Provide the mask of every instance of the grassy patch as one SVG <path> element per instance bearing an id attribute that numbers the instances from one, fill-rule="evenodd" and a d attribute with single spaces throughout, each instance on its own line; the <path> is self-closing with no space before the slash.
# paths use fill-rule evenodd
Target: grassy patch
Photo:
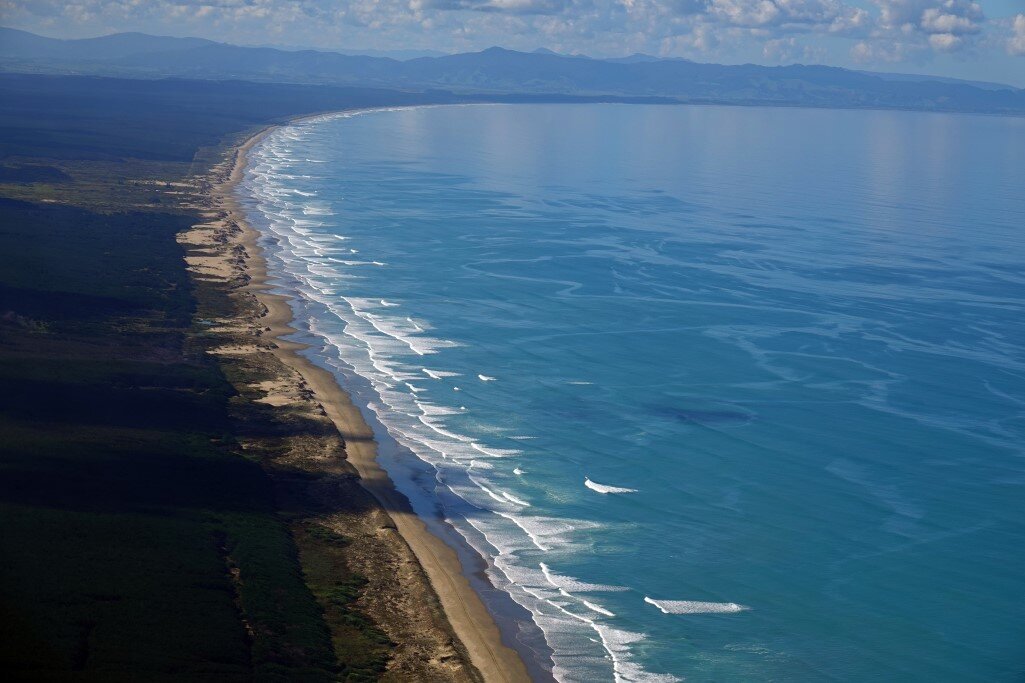
<path id="1" fill-rule="evenodd" d="M 325 617 L 333 627 L 333 646 L 341 666 L 342 679 L 349 681 L 375 681 L 385 670 L 394 645 L 387 636 L 359 611 L 358 601 L 367 582 L 366 578 L 349 570 L 343 552 L 348 543 L 346 538 L 315 522 L 293 524 L 293 533 L 299 546 L 307 584 L 317 597 L 324 610 Z"/>
<path id="2" fill-rule="evenodd" d="M 33 164 L 26 165 L 0 165 L 0 183 L 64 183 L 70 181 L 71 177 L 63 171 L 52 166 Z"/>

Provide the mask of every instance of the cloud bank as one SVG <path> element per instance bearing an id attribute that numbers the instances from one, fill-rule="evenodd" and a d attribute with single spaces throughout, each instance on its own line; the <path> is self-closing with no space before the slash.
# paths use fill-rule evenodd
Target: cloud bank
<path id="1" fill-rule="evenodd" d="M 940 55 L 1000 54 L 1004 59 L 1025 56 L 1025 14 L 990 18 L 984 10 L 982 0 L 115 0 L 0 0 L 1 23 L 53 35 L 77 35 L 129 30 L 201 36 L 238 43 L 307 46 L 329 49 L 354 48 L 426 48 L 450 52 L 480 49 L 496 43 L 521 50 L 544 46 L 563 52 L 615 57 L 637 51 L 705 60 L 789 63 L 827 60 L 865 64 L 923 62 Z"/>

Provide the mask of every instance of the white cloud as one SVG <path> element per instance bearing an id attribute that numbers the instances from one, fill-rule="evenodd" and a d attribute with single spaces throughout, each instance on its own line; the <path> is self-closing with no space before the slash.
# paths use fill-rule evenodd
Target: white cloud
<path id="1" fill-rule="evenodd" d="M 194 35 L 243 44 L 277 43 L 328 48 L 427 48 L 455 51 L 479 49 L 495 44 L 520 49 L 545 47 L 600 56 L 640 51 L 714 61 L 815 62 L 848 50 L 852 60 L 863 62 L 926 60 L 934 53 L 973 50 L 1025 54 L 1025 18 L 987 20 L 981 7 L 985 0 L 0 0 L 5 24 L 52 33 L 55 26 L 69 35 L 96 35 L 124 29 L 178 35 Z"/>
<path id="2" fill-rule="evenodd" d="M 432 10 L 463 11 L 473 11 L 529 15 L 534 14 L 545 15 L 563 12 L 570 4 L 569 0 L 411 0 L 408 6 L 415 11 Z"/>
<path id="3" fill-rule="evenodd" d="M 767 61 L 780 64 L 809 63 L 820 61 L 825 54 L 820 48 L 804 44 L 795 37 L 778 38 L 769 40 L 764 43 L 762 52 L 763 58 Z"/>
<path id="4" fill-rule="evenodd" d="M 931 47 L 936 50 L 942 52 L 952 52 L 957 50 L 965 43 L 961 36 L 950 33 L 933 33 L 928 36 L 928 41 Z"/>
<path id="5" fill-rule="evenodd" d="M 781 10 L 775 3 L 769 0 L 713 0 L 709 8 L 709 15 L 724 22 L 739 26 L 761 26 L 775 22 L 781 16 Z"/>
<path id="6" fill-rule="evenodd" d="M 708 0 L 706 16 L 720 22 L 743 27 L 785 26 L 800 30 L 815 29 L 838 31 L 866 25 L 870 15 L 862 8 L 844 3 L 839 0 Z"/>
<path id="7" fill-rule="evenodd" d="M 921 28 L 928 33 L 937 34 L 954 34 L 977 33 L 980 29 L 978 24 L 969 16 L 950 13 L 935 7 L 924 11 L 921 18 Z M 979 5 L 973 5 L 977 10 Z M 978 16 L 981 18 L 981 9 Z"/>
<path id="8" fill-rule="evenodd" d="M 1007 39 L 1006 49 L 1008 54 L 1016 56 L 1025 55 L 1025 14 L 1018 14 L 1013 18 L 1012 27 L 1012 35 Z"/>
<path id="9" fill-rule="evenodd" d="M 882 63 L 897 63 L 907 61 L 920 55 L 926 46 L 920 44 L 896 41 L 887 41 L 879 40 L 867 41 L 863 40 L 854 45 L 850 51 L 851 59 L 859 64 Z"/>
<path id="10" fill-rule="evenodd" d="M 880 11 L 871 37 L 873 44 L 867 49 L 856 46 L 858 56 L 866 59 L 868 55 L 907 55 L 929 48 L 938 52 L 954 52 L 974 42 L 972 36 L 981 33 L 986 20 L 981 5 L 971 0 L 872 0 Z"/>
<path id="11" fill-rule="evenodd" d="M 683 54 L 695 56 L 711 54 L 720 46 L 720 34 L 711 24 L 697 24 L 691 31 L 677 35 L 664 38 L 661 42 L 659 53 L 664 56 L 671 56 Z"/>
<path id="12" fill-rule="evenodd" d="M 845 7 L 842 12 L 835 16 L 829 26 L 828 31 L 834 34 L 850 34 L 859 32 L 865 30 L 870 24 L 872 20 L 870 14 L 865 10 L 859 7 Z"/>

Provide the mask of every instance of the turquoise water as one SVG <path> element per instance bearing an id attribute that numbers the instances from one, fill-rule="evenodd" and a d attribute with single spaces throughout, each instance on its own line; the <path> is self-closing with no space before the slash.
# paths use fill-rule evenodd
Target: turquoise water
<path id="1" fill-rule="evenodd" d="M 819 681 L 1012 681 L 1025 670 L 1025 120 L 921 113 L 618 105 L 515 105 L 421 108 L 327 117 L 280 128 L 255 149 L 242 191 L 283 290 L 296 294 L 295 310 L 314 359 L 335 371 L 379 431 L 384 463 L 423 516 L 443 518 L 486 561 L 490 602 L 510 641 L 559 680 Z"/>

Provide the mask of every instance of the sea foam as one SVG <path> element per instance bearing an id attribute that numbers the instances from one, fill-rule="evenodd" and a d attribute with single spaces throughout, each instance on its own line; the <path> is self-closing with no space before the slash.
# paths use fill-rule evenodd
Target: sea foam
<path id="1" fill-rule="evenodd" d="M 725 603 L 697 601 L 673 600 L 655 600 L 646 596 L 644 602 L 653 605 L 665 614 L 692 614 L 715 613 L 735 613 L 750 610 L 750 607 L 731 602 Z"/>
<path id="2" fill-rule="evenodd" d="M 636 493 L 637 489 L 628 488 L 605 485 L 595 482 L 586 477 L 585 478 L 585 486 L 590 489 L 603 494 L 617 494 Z"/>
<path id="3" fill-rule="evenodd" d="M 302 156 L 290 151 L 292 144 L 303 145 L 299 137 L 274 138 L 254 151 L 255 180 L 247 185 L 275 240 L 267 254 L 281 263 L 287 286 L 302 300 L 303 316 L 310 332 L 323 339 L 322 362 L 337 372 L 346 369 L 364 378 L 375 393 L 364 402 L 395 440 L 436 469 L 440 498 L 456 496 L 481 513 L 450 520 L 471 546 L 494 563 L 487 570 L 493 582 L 529 611 L 553 650 L 554 674 L 559 681 L 595 680 L 613 672 L 615 680 L 676 680 L 666 676 L 651 676 L 636 663 L 632 649 L 645 636 L 601 623 L 616 617 L 612 610 L 574 594 L 627 590 L 623 587 L 589 583 L 524 564 L 527 554 L 558 556 L 577 547 L 576 533 L 599 527 L 593 522 L 523 512 L 532 508 L 531 498 L 508 486 L 524 486 L 523 479 L 510 479 L 491 464 L 507 457 L 525 457 L 520 450 L 493 446 L 485 425 L 477 425 L 474 438 L 448 422 L 457 411 L 431 400 L 428 388 L 413 384 L 414 378 L 442 380 L 462 373 L 424 368 L 410 360 L 457 346 L 452 342 L 423 334 L 432 326 L 425 320 L 388 315 L 399 307 L 382 296 L 347 297 L 336 295 L 338 281 L 356 281 L 369 266 L 385 267 L 385 260 L 345 258 L 358 250 L 332 247 L 354 237 L 332 234 L 330 203 L 294 200 L 312 193 L 304 187 L 297 193 L 288 183 L 304 176 L 282 172 L 302 164 Z M 479 373 L 480 382 L 494 382 L 498 378 Z M 533 439 L 534 435 L 498 436 L 502 438 Z M 625 492 L 615 486 L 609 492 Z"/>

